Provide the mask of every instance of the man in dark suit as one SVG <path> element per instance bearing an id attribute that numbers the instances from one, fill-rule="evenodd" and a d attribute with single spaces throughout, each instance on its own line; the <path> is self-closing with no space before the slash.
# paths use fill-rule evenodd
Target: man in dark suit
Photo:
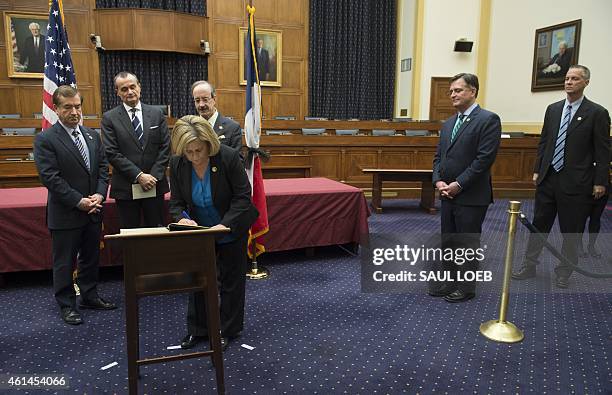
<path id="1" fill-rule="evenodd" d="M 28 25 L 32 35 L 32 36 L 27 37 L 19 49 L 20 60 L 21 64 L 26 65 L 26 72 L 42 73 L 44 71 L 45 57 L 45 36 L 40 33 L 40 25 L 34 21 Z"/>
<path id="2" fill-rule="evenodd" d="M 563 78 L 566 74 L 569 69 L 571 62 L 572 54 L 572 50 L 569 49 L 565 41 L 560 41 L 558 47 L 558 53 L 554 55 L 548 63 L 542 69 L 539 74 L 540 77 L 549 78 Z M 555 65 L 554 68 L 550 66 Z"/>
<path id="3" fill-rule="evenodd" d="M 222 144 L 229 146 L 240 151 L 242 148 L 242 132 L 239 124 L 232 120 L 221 115 L 216 108 L 216 92 L 214 88 L 208 81 L 197 81 L 192 84 L 192 94 L 195 106 L 200 116 L 207 120 L 213 127 L 214 131 L 218 136 Z"/>
<path id="4" fill-rule="evenodd" d="M 63 320 L 68 324 L 77 325 L 83 322 L 76 306 L 76 296 L 72 279 L 73 265 L 78 256 L 78 275 L 76 282 L 79 287 L 82 299 L 80 304 L 81 308 L 108 310 L 116 308 L 114 304 L 103 300 L 97 293 L 99 253 L 102 217 L 102 203 L 106 198 L 108 186 L 108 165 L 99 135 L 94 131 L 79 124 L 81 117 L 81 97 L 77 90 L 69 86 L 59 86 L 53 94 L 54 107 L 59 119 L 54 126 L 36 135 L 34 146 L 34 156 L 41 181 L 48 190 L 47 211 L 47 224 L 52 236 L 53 276 L 54 294 L 60 307 Z"/>
<path id="5" fill-rule="evenodd" d="M 453 106 L 459 112 L 443 123 L 440 135 L 440 140 L 433 162 L 433 184 L 439 190 L 441 199 L 441 228 L 443 248 L 479 248 L 481 229 L 489 204 L 493 202 L 490 168 L 495 160 L 501 137 L 501 125 L 499 116 L 476 105 L 479 87 L 477 75 L 462 73 L 452 77 L 449 93 Z M 462 264 L 447 262 L 444 267 L 454 279 L 430 288 L 429 294 L 433 296 L 443 296 L 447 302 L 463 302 L 475 297 L 475 282 L 458 281 L 457 273 L 478 270 L 478 260 L 470 259 Z"/>
<path id="6" fill-rule="evenodd" d="M 260 81 L 268 81 L 270 78 L 270 59 L 269 52 L 263 46 L 263 39 L 259 38 L 256 41 L 256 57 L 258 73 Z"/>
<path id="7" fill-rule="evenodd" d="M 586 66 L 576 65 L 570 67 L 565 78 L 566 99 L 549 105 L 545 115 L 533 177 L 536 189 L 533 225 L 541 232 L 548 235 L 558 215 L 560 229 L 563 235 L 562 253 L 572 264 L 577 264 L 577 244 L 582 234 L 584 226 L 594 200 L 600 199 L 605 195 L 608 184 L 608 177 L 610 154 L 609 134 L 610 128 L 610 116 L 605 108 L 587 99 L 584 95 L 584 90 L 590 81 L 590 71 Z M 514 279 L 521 280 L 535 277 L 538 257 L 543 247 L 541 240 L 533 235 L 529 239 L 526 255 L 522 268 L 512 275 Z M 569 266 L 561 264 L 555 268 L 557 288 L 567 288 L 572 270 Z"/>
<path id="8" fill-rule="evenodd" d="M 121 98 L 122 104 L 104 114 L 102 120 L 103 139 L 108 159 L 113 168 L 112 175 L 110 196 L 115 198 L 119 212 L 120 224 L 122 228 L 153 227 L 161 226 L 166 223 L 164 204 L 164 195 L 170 189 L 165 175 L 170 153 L 170 138 L 165 117 L 159 109 L 145 104 L 140 101 L 141 86 L 136 76 L 128 72 L 119 72 L 114 79 L 117 95 Z"/>

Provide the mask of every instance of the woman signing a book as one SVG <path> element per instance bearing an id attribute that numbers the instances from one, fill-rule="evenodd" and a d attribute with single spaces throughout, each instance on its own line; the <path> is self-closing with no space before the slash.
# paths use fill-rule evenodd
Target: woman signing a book
<path id="1" fill-rule="evenodd" d="M 247 267 L 247 242 L 249 228 L 258 216 L 258 212 L 251 202 L 251 187 L 238 151 L 225 145 L 221 145 L 217 136 L 208 121 L 199 116 L 187 115 L 176 121 L 171 138 L 173 155 L 170 160 L 170 183 L 171 195 L 169 209 L 172 220 L 180 224 L 208 226 L 212 229 L 231 229 L 230 233 L 224 233 L 216 239 L 217 270 L 219 283 L 222 346 L 224 350 L 231 340 L 238 337 L 243 329 L 245 294 L 245 282 Z M 191 293 L 189 299 L 187 319 L 188 333 L 182 340 L 181 345 L 183 349 L 191 348 L 208 338 L 204 292 Z"/>

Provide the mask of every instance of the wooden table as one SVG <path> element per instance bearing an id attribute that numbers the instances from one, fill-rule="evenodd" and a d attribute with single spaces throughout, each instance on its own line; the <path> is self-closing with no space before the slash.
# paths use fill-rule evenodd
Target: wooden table
<path id="1" fill-rule="evenodd" d="M 387 181 L 406 182 L 421 182 L 421 196 L 420 207 L 432 214 L 436 213 L 435 202 L 435 191 L 432 182 L 432 170 L 406 169 L 377 169 L 369 168 L 367 169 L 362 169 L 363 173 L 368 174 L 372 174 L 373 178 L 372 189 L 372 200 L 371 204 L 374 210 L 378 213 L 382 213 L 381 203 L 383 182 Z"/>

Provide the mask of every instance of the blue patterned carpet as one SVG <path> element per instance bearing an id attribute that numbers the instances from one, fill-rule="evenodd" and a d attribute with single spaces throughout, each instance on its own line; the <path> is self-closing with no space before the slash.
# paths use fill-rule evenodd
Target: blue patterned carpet
<path id="1" fill-rule="evenodd" d="M 337 247 L 319 248 L 314 258 L 307 258 L 302 251 L 268 254 L 261 260 L 273 273 L 268 281 L 247 282 L 246 332 L 225 352 L 226 388 L 229 394 L 337 393 L 480 394 L 612 394 L 612 300 L 609 280 L 594 280 L 574 273 L 568 290 L 560 291 L 552 286 L 554 259 L 544 252 L 536 281 L 512 282 L 508 319 L 524 331 L 525 341 L 513 345 L 491 342 L 479 334 L 479 323 L 497 318 L 505 236 L 507 201 L 499 200 L 488 212 L 483 240 L 488 245 L 487 266 L 495 273 L 494 282 L 480 284 L 477 297 L 467 303 L 450 304 L 420 292 L 392 293 L 362 293 L 360 283 L 360 259 Z M 57 393 L 127 394 L 127 375 L 123 309 L 107 312 L 83 311 L 84 325 L 70 328 L 61 321 L 52 294 L 49 271 L 6 275 L 7 285 L 0 290 L 1 319 L 0 324 L 0 374 L 58 373 L 69 376 L 70 389 Z M 185 333 L 186 295 L 145 298 L 141 303 L 141 355 L 148 356 L 178 353 L 165 347 L 178 344 Z M 215 394 L 215 377 L 209 359 L 165 363 L 141 367 L 140 392 L 150 394 Z M 370 216 L 370 234 L 402 235 L 418 232 L 435 232 L 439 227 L 439 216 L 428 215 L 416 209 L 416 201 L 384 201 L 385 213 Z M 611 211 L 606 210 L 598 246 L 606 258 L 586 260 L 583 265 L 593 271 L 612 272 L 610 236 L 612 229 Z M 120 304 L 124 304 L 120 268 L 104 268 L 101 294 Z M 519 228 L 515 264 L 519 264 L 527 233 Z M 531 218 L 532 202 L 526 201 L 523 210 Z M 558 233 L 549 238 L 556 246 L 561 242 Z M 116 361 L 118 365 L 103 371 L 99 368 Z M 239 346 L 243 343 L 255 347 L 252 351 Z"/>

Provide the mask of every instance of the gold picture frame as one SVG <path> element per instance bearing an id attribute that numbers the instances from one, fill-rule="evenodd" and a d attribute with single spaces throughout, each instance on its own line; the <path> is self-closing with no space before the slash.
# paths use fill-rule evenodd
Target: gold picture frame
<path id="1" fill-rule="evenodd" d="M 282 87 L 282 31 L 276 30 L 256 29 L 256 45 L 261 45 L 261 51 L 258 51 L 258 69 L 261 86 L 267 86 Z M 245 60 L 245 42 L 248 28 L 239 28 L 239 53 L 240 75 L 240 85 L 246 85 L 245 71 L 246 67 Z"/>
<path id="2" fill-rule="evenodd" d="M 536 30 L 535 37 L 531 92 L 541 91 L 560 90 L 564 89 L 564 83 L 565 75 L 570 66 L 578 63 L 578 58 L 580 42 L 581 24 L 581 19 L 572 21 L 538 29 Z"/>
<path id="3" fill-rule="evenodd" d="M 7 70 L 9 78 L 37 78 L 42 79 L 44 76 L 44 64 L 45 42 L 47 35 L 48 15 L 44 14 L 28 13 L 20 13 L 4 12 L 5 37 L 7 66 Z M 34 39 L 36 29 L 39 34 L 37 40 Z M 29 28 L 32 24 L 33 29 Z M 38 42 L 36 46 L 35 41 Z"/>

